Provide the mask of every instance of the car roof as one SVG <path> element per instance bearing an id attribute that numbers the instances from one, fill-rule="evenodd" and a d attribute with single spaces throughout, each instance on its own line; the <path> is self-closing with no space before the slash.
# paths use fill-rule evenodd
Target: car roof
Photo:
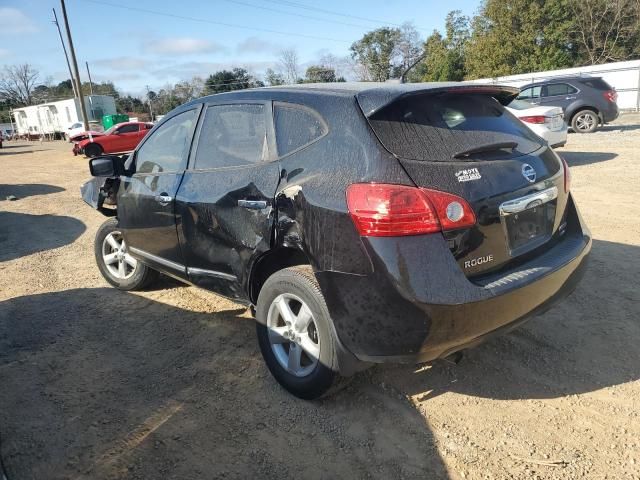
<path id="1" fill-rule="evenodd" d="M 523 88 L 534 85 L 538 85 L 571 81 L 577 81 L 598 79 L 602 79 L 602 77 L 581 75 L 573 75 L 571 76 L 566 76 L 549 78 L 542 80 L 532 82 L 521 88 Z"/>
<path id="2" fill-rule="evenodd" d="M 504 85 L 484 84 L 476 84 L 457 82 L 398 83 L 390 82 L 337 82 L 333 83 L 310 83 L 249 89 L 223 93 L 200 98 L 190 104 L 217 100 L 223 97 L 241 99 L 258 94 L 264 98 L 281 94 L 293 95 L 342 96 L 355 96 L 365 115 L 370 116 L 385 106 L 397 100 L 401 97 L 423 93 L 449 92 L 454 91 L 473 93 L 490 93 L 505 105 L 518 95 L 519 88 Z"/>

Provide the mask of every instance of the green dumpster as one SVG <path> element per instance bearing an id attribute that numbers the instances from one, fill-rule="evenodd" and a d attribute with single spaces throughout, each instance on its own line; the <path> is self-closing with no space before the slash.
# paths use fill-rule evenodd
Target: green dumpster
<path id="1" fill-rule="evenodd" d="M 106 115 L 102 117 L 102 121 L 104 129 L 106 130 L 110 128 L 114 125 L 120 123 L 129 121 L 129 116 L 125 114 L 116 114 L 112 115 Z"/>

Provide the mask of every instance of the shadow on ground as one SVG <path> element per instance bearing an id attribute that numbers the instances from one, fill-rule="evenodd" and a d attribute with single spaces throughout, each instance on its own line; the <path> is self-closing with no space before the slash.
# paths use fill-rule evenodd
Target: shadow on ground
<path id="1" fill-rule="evenodd" d="M 586 165 L 611 160 L 617 157 L 617 154 L 609 152 L 576 152 L 561 150 L 555 151 L 565 160 L 570 167 Z"/>
<path id="2" fill-rule="evenodd" d="M 27 197 L 41 195 L 63 192 L 65 189 L 57 186 L 45 184 L 0 184 L 0 201 L 6 201 L 6 197 L 11 195 L 15 196 L 19 200 Z"/>
<path id="3" fill-rule="evenodd" d="M 393 396 L 363 380 L 322 402 L 303 402 L 284 392 L 268 374 L 257 347 L 254 322 L 242 308 L 211 313 L 179 309 L 144 297 L 107 288 L 89 288 L 25 296 L 0 302 L 0 428 L 3 440 L 2 450 L 10 479 L 69 478 L 337 478 L 448 478 L 425 420 L 404 397 Z"/>
<path id="4" fill-rule="evenodd" d="M 439 361 L 430 368 L 417 373 L 415 368 L 401 367 L 380 368 L 378 373 L 403 393 L 418 396 L 423 400 L 451 391 L 473 396 L 505 400 L 554 398 L 593 391 L 638 380 L 640 376 L 640 350 L 637 345 L 640 334 L 640 292 L 637 288 L 637 273 L 640 269 L 640 247 L 596 240 L 593 245 L 589 266 L 584 278 L 572 295 L 544 314 L 534 318 L 520 328 L 469 351 L 466 357 L 458 366 Z"/>
<path id="5" fill-rule="evenodd" d="M 42 251 L 60 247 L 71 243 L 85 231 L 86 227 L 82 222 L 72 217 L 52 215 L 33 215 L 21 213 L 0 211 L 0 262 L 11 260 Z"/>

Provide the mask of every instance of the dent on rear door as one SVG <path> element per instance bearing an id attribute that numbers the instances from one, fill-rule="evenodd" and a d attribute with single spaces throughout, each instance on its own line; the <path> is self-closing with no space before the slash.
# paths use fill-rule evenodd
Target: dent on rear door
<path id="1" fill-rule="evenodd" d="M 207 172 L 187 171 L 176 198 L 178 229 L 180 239 L 191 281 L 197 285 L 232 298 L 242 299 L 246 297 L 245 286 L 252 261 L 270 248 L 274 216 L 273 199 L 279 176 L 279 167 L 277 162 L 242 168 L 225 169 Z M 249 209 L 238 206 L 238 200 L 264 201 L 266 206 L 260 209 Z"/>

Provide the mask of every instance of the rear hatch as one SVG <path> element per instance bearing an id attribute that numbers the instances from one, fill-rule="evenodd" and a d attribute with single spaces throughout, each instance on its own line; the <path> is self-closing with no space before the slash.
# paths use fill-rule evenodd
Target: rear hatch
<path id="1" fill-rule="evenodd" d="M 397 158 L 417 186 L 453 193 L 465 199 L 473 209 L 477 220 L 474 227 L 443 232 L 449 246 L 465 275 L 472 277 L 509 268 L 547 250 L 562 233 L 567 199 L 562 161 L 544 142 L 503 107 L 518 93 L 516 89 L 493 87 L 460 87 L 414 91 L 388 99 L 379 107 L 371 109 L 371 103 L 360 102 L 372 128 L 383 146 Z"/>

